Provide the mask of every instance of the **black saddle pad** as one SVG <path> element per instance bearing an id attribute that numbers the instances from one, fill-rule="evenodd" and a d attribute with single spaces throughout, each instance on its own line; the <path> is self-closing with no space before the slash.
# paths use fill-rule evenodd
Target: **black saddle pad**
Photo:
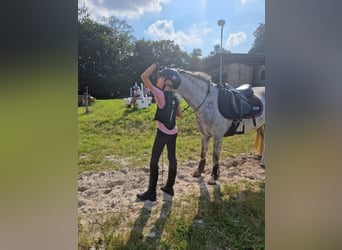
<path id="1" fill-rule="evenodd" d="M 247 96 L 238 90 L 232 87 L 220 86 L 219 88 L 218 101 L 218 105 L 220 113 L 227 119 L 238 120 L 255 117 L 259 116 L 262 113 L 263 109 L 262 103 L 260 99 L 254 95 L 253 89 L 244 93 L 248 93 L 248 96 Z"/>

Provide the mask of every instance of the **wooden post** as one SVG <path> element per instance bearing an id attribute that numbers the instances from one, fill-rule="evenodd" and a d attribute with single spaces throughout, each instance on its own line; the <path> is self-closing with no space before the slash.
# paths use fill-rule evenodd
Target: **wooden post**
<path id="1" fill-rule="evenodd" d="M 89 113 L 88 104 L 88 98 L 89 100 L 88 92 L 88 88 L 86 85 L 85 99 L 85 107 L 86 113 Z"/>

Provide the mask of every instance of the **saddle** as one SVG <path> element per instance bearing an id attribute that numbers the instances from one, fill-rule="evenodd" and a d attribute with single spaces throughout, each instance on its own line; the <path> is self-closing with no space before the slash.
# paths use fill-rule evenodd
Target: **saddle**
<path id="1" fill-rule="evenodd" d="M 227 83 L 219 85 L 218 103 L 218 107 L 220 112 L 224 117 L 228 119 L 233 120 L 233 123 L 225 135 L 227 136 L 244 133 L 244 125 L 242 133 L 236 131 L 242 119 L 252 118 L 254 126 L 256 125 L 255 118 L 261 114 L 263 109 L 261 100 L 255 96 L 250 84 L 244 84 L 236 88 L 233 87 Z"/>

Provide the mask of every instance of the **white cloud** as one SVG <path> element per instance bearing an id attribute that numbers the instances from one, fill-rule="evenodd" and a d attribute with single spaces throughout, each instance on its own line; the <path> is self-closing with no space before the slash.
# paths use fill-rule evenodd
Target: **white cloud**
<path id="1" fill-rule="evenodd" d="M 90 10 L 91 14 L 94 18 L 98 20 L 104 17 L 108 17 L 111 15 L 121 18 L 136 18 L 143 15 L 147 12 L 160 12 L 162 9 L 162 4 L 169 2 L 169 0 L 119 0 L 112 1 L 108 0 L 78 0 L 78 6 L 82 6 L 85 4 L 88 9 Z"/>
<path id="2" fill-rule="evenodd" d="M 252 0 L 240 0 L 241 5 L 242 4 L 246 4 L 251 3 L 254 1 Z"/>
<path id="3" fill-rule="evenodd" d="M 229 36 L 227 40 L 227 46 L 230 47 L 237 46 L 243 43 L 247 40 L 247 34 L 243 32 L 239 31 L 240 32 L 234 33 L 229 34 Z"/>
<path id="4" fill-rule="evenodd" d="M 173 37 L 175 32 L 173 26 L 173 21 L 161 20 L 157 20 L 156 22 L 148 27 L 147 34 L 148 34 L 154 37 L 159 37 L 164 38 Z"/>
<path id="5" fill-rule="evenodd" d="M 192 27 L 190 32 L 176 31 L 175 31 L 172 20 L 157 20 L 156 22 L 149 26 L 146 32 L 144 32 L 155 39 L 168 40 L 172 40 L 177 44 L 182 47 L 183 46 L 193 45 L 194 46 L 199 45 L 203 42 L 200 38 L 199 39 L 200 35 L 205 34 L 209 32 L 209 29 L 201 29 L 196 26 Z"/>

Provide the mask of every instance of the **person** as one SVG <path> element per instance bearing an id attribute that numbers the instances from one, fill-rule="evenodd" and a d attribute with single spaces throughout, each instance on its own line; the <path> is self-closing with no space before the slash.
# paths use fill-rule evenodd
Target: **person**
<path id="1" fill-rule="evenodd" d="M 141 99 L 143 96 L 143 95 L 138 85 L 137 84 L 136 82 L 135 85 L 133 87 L 133 92 L 130 104 L 130 107 L 135 107 L 136 101 L 137 99 Z"/>
<path id="2" fill-rule="evenodd" d="M 169 68 L 165 68 L 159 72 L 159 75 L 157 80 L 156 87 L 151 83 L 150 78 L 151 74 L 159 68 L 159 63 L 153 63 L 141 74 L 141 78 L 145 86 L 154 94 L 157 104 L 157 108 L 154 119 L 157 121 L 157 130 L 156 135 L 152 149 L 152 153 L 150 161 L 150 168 L 148 190 L 141 194 L 137 194 L 138 200 L 145 201 L 147 200 L 152 201 L 156 201 L 156 187 L 158 179 L 159 159 L 166 144 L 167 147 L 168 157 L 169 164 L 168 171 L 168 177 L 166 185 L 160 189 L 169 195 L 174 196 L 174 192 L 173 185 L 174 185 L 177 172 L 176 145 L 176 140 L 178 132 L 176 124 L 176 116 L 180 118 L 183 117 L 178 98 L 174 95 L 173 91 L 178 88 L 181 82 L 181 78 L 178 72 Z"/>
<path id="3" fill-rule="evenodd" d="M 144 92 L 146 93 L 144 93 L 145 97 L 150 97 L 151 93 L 150 95 L 150 90 L 148 88 L 144 88 Z"/>

